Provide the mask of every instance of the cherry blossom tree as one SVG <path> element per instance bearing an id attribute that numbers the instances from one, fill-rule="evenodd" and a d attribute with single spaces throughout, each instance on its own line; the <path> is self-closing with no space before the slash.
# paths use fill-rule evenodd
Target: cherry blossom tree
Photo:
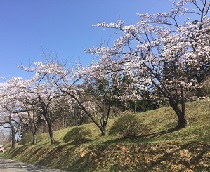
<path id="1" fill-rule="evenodd" d="M 13 149 L 15 146 L 16 138 L 16 134 L 21 131 L 22 119 L 23 115 L 22 112 L 23 112 L 21 99 L 19 98 L 22 96 L 28 82 L 27 81 L 23 81 L 22 78 L 18 78 L 14 77 L 2 83 L 0 83 L 0 112 L 2 120 L 1 121 L 0 125 L 1 125 L 6 128 L 10 128 L 11 129 L 11 133 L 12 147 Z"/>
<path id="2" fill-rule="evenodd" d="M 30 95 L 30 99 L 26 101 L 31 105 L 35 105 L 37 109 L 36 108 L 36 113 L 41 114 L 45 120 L 48 127 L 49 137 L 50 135 L 51 144 L 55 143 L 53 131 L 53 122 L 55 118 L 55 114 L 53 112 L 57 107 L 58 103 L 63 95 L 63 93 L 61 92 L 59 87 L 61 86 L 64 79 L 68 72 L 68 70 L 63 70 L 63 68 L 61 64 L 55 62 L 51 59 L 46 59 L 48 60 L 44 63 L 40 62 L 35 62 L 33 66 L 27 67 L 20 66 L 20 68 L 28 72 L 33 72 L 34 76 L 30 79 L 32 84 L 31 83 L 30 90 L 27 91 Z"/>
<path id="3" fill-rule="evenodd" d="M 30 131 L 32 135 L 32 144 L 35 145 L 37 144 L 37 133 L 42 124 L 43 120 L 41 115 L 38 111 L 39 107 L 38 108 L 38 103 L 32 99 L 29 99 L 32 97 L 28 96 L 30 94 L 25 94 L 28 95 L 24 97 L 23 102 L 23 106 L 25 110 L 26 111 L 24 116 L 22 116 L 22 126 L 21 135 L 24 137 L 25 134 Z"/>
<path id="4" fill-rule="evenodd" d="M 131 79 L 127 82 L 126 75 L 121 72 L 120 66 L 115 63 L 110 63 L 109 58 L 104 58 L 97 62 L 93 63 L 87 67 L 79 69 L 79 75 L 82 81 L 81 88 L 83 89 L 81 94 L 79 94 L 78 103 L 84 110 L 86 113 L 98 127 L 101 131 L 101 135 L 106 135 L 106 128 L 111 112 L 111 108 L 116 101 L 124 103 L 128 100 L 136 100 L 140 98 L 137 93 L 133 94 L 141 89 L 134 87 L 135 81 Z"/>
<path id="5" fill-rule="evenodd" d="M 189 92 L 193 89 L 201 87 L 203 82 L 209 73 L 209 69 L 210 39 L 210 25 L 209 10 L 210 2 L 206 0 L 179 0 L 174 1 L 170 12 L 151 14 L 138 14 L 139 20 L 135 25 L 126 25 L 125 22 L 120 20 L 115 23 L 97 23 L 96 27 L 110 28 L 115 29 L 117 34 L 119 34 L 119 38 L 115 40 L 114 44 L 109 47 L 101 46 L 97 48 L 88 49 L 87 52 L 100 57 L 99 62 L 108 61 L 110 62 L 105 65 L 115 66 L 119 66 L 121 72 L 126 76 L 132 77 L 134 87 L 145 89 L 155 92 L 157 91 L 168 100 L 169 104 L 175 112 L 178 118 L 177 128 L 182 128 L 188 126 L 188 120 L 187 115 L 185 112 L 185 103 Z M 119 70 L 112 69 L 112 71 L 118 73 Z M 104 65 L 99 69 L 103 72 Z M 134 91 L 133 94 L 140 94 Z"/>
<path id="6" fill-rule="evenodd" d="M 92 73 L 93 71 L 92 67 L 84 68 L 80 66 L 75 67 L 78 69 L 71 68 L 67 70 L 65 66 L 58 63 L 53 61 L 48 61 L 44 64 L 40 62 L 41 63 L 35 63 L 35 67 L 26 68 L 22 67 L 26 71 L 36 72 L 35 77 L 37 77 L 36 82 L 36 86 L 32 86 L 33 90 L 36 88 L 36 90 L 43 90 L 40 92 L 36 91 L 37 99 L 40 104 L 41 112 L 45 118 L 46 122 L 48 119 L 48 128 L 50 128 L 49 124 L 51 125 L 53 119 L 50 116 L 54 114 L 57 114 L 60 109 L 63 111 L 64 107 L 59 108 L 58 105 L 65 105 L 65 110 L 69 109 L 69 111 L 75 110 L 75 106 L 80 112 L 80 116 L 87 117 L 98 127 L 103 135 L 105 134 L 105 129 L 107 122 L 110 109 L 109 106 L 107 114 L 105 117 L 105 112 L 102 113 L 102 117 L 98 122 L 99 115 L 98 111 L 101 111 L 102 107 L 100 107 L 98 101 L 100 100 L 95 95 L 91 94 L 89 88 L 91 83 L 87 81 L 88 76 L 90 76 L 90 69 Z M 52 139 L 52 131 L 49 131 L 50 136 Z M 105 111 L 105 105 L 103 109 Z"/>
<path id="7" fill-rule="evenodd" d="M 61 116 L 63 110 L 72 106 L 70 100 L 65 101 L 69 104 L 65 108 L 61 106 L 61 102 L 65 100 L 64 94 L 60 91 L 63 84 L 61 83 L 65 80 L 67 73 L 68 75 L 68 70 L 64 70 L 62 65 L 51 60 L 47 60 L 45 63 L 39 62 L 35 62 L 34 65 L 27 67 L 19 66 L 21 69 L 34 74 L 29 80 L 22 80 L 22 78 L 13 78 L 4 82 L 0 86 L 0 93 L 1 97 L 0 101 L 1 107 L 0 112 L 5 119 L 4 123 L 9 125 L 13 130 L 15 126 L 12 124 L 18 124 L 15 119 L 18 119 L 19 124 L 21 120 L 22 129 L 26 127 L 32 132 L 33 138 L 32 144 L 36 144 L 36 134 L 38 130 L 40 123 L 40 119 L 44 119 L 47 125 L 50 138 L 51 144 L 55 143 L 53 132 L 53 122 Z M 15 136 L 15 134 L 12 135 Z"/>
<path id="8" fill-rule="evenodd" d="M 78 65 L 77 69 L 72 68 L 67 70 L 65 66 L 59 63 L 52 60 L 48 60 L 45 64 L 40 62 L 39 63 L 35 62 L 35 67 L 26 68 L 22 67 L 24 70 L 36 73 L 33 80 L 35 80 L 35 85 L 31 87 L 36 90 L 35 92 L 37 101 L 40 105 L 40 112 L 44 117 L 48 125 L 49 133 L 51 140 L 52 145 L 54 142 L 52 130 L 52 116 L 53 112 L 56 112 L 60 109 L 56 106 L 60 104 L 60 102 L 65 101 L 65 104 L 69 103 L 66 107 L 72 110 L 76 106 L 81 112 L 83 114 L 96 124 L 97 128 L 98 127 L 104 136 L 105 132 L 105 122 L 102 124 L 102 120 L 98 121 L 97 110 L 98 110 L 97 103 L 97 99 L 90 94 L 87 93 L 87 88 L 84 82 L 84 77 L 89 71 L 82 67 Z"/>

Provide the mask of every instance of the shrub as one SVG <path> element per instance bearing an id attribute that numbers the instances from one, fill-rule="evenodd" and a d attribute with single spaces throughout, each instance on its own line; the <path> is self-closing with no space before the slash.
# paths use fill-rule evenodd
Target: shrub
<path id="1" fill-rule="evenodd" d="M 64 137 L 63 139 L 65 143 L 72 141 L 77 144 L 78 143 L 82 143 L 92 140 L 92 134 L 91 129 L 83 126 L 77 126 L 79 127 L 75 127 L 69 131 L 67 133 Z"/>
<path id="2" fill-rule="evenodd" d="M 113 125 L 110 129 L 109 135 L 120 135 L 122 137 L 126 138 L 130 138 L 135 137 L 140 134 L 143 129 L 143 125 L 141 124 L 140 120 L 137 115 L 131 114 L 127 114 L 122 116 L 115 121 Z"/>
<path id="3" fill-rule="evenodd" d="M 32 135 L 29 131 L 28 133 L 25 133 L 22 138 L 19 142 L 20 145 L 26 145 L 31 144 L 32 140 Z"/>
<path id="4" fill-rule="evenodd" d="M 32 143 L 33 137 L 31 132 L 26 132 L 28 133 L 25 133 L 21 140 L 17 143 L 20 145 L 31 145 Z M 36 136 L 37 138 L 37 143 L 41 141 L 43 138 L 43 136 L 39 133 L 38 132 Z"/>

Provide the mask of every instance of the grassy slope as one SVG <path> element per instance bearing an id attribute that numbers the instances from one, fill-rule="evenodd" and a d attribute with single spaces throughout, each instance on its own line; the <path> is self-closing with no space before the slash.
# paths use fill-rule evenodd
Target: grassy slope
<path id="1" fill-rule="evenodd" d="M 54 146 L 49 145 L 49 140 L 46 138 L 36 146 L 19 146 L 14 150 L 7 151 L 3 156 L 27 162 L 73 171 L 146 171 L 197 171 L 210 171 L 210 100 L 201 100 L 186 104 L 186 113 L 189 115 L 190 127 L 176 131 L 172 130 L 176 125 L 176 117 L 173 111 L 169 107 L 164 107 L 157 110 L 137 114 L 142 121 L 147 126 L 137 138 L 133 139 L 123 139 L 116 136 L 109 136 L 99 137 L 99 132 L 92 123 L 84 126 L 86 127 L 90 127 L 94 132 L 96 140 L 91 141 L 83 144 L 75 145 L 71 142 L 67 143 L 63 143 L 62 137 L 72 128 L 63 129 L 55 132 L 55 139 L 60 143 Z M 109 129 L 114 120 L 110 120 Z"/>

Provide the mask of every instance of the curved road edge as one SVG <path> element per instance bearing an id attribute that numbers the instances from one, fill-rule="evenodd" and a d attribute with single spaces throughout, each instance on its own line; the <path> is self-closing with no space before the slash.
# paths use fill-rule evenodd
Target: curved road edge
<path id="1" fill-rule="evenodd" d="M 24 163 L 9 159 L 4 159 L 0 157 L 0 172 L 66 172 L 58 169 L 51 169 L 45 168 L 47 167 L 33 165 Z"/>

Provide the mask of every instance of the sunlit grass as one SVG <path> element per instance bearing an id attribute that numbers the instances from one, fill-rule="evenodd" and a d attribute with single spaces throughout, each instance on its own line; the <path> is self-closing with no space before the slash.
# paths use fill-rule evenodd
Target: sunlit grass
<path id="1" fill-rule="evenodd" d="M 189 118 L 189 126 L 180 130 L 176 130 L 177 118 L 173 110 L 169 107 L 163 107 L 159 109 L 136 114 L 140 120 L 146 127 L 136 138 L 122 138 L 119 136 L 109 135 L 109 131 L 116 119 L 110 119 L 107 128 L 107 135 L 100 137 L 100 131 L 93 123 L 83 125 L 83 127 L 90 129 L 92 134 L 90 140 L 84 143 L 76 144 L 71 141 L 65 143 L 62 138 L 74 127 L 70 127 L 54 132 L 54 136 L 57 143 L 51 147 L 49 138 L 47 133 L 41 135 L 43 139 L 35 146 L 23 146 L 19 145 L 16 149 L 6 153 L 5 156 L 9 157 L 13 157 L 22 161 L 33 163 L 37 163 L 43 165 L 47 165 L 54 168 L 66 169 L 72 171 L 121 171 L 131 169 L 135 171 L 139 171 L 143 170 L 150 171 L 156 171 L 167 168 L 170 171 L 176 171 L 176 169 L 194 169 L 204 171 L 209 167 L 210 151 L 210 103 L 208 99 L 186 103 L 186 112 Z"/>

